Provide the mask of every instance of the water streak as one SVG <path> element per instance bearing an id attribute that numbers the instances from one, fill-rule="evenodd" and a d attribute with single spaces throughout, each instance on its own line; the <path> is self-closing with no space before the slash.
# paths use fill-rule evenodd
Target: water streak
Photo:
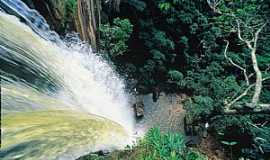
<path id="1" fill-rule="evenodd" d="M 63 44 L 59 36 L 56 32 L 50 30 L 50 28 L 45 19 L 35 10 L 31 9 L 25 4 L 20 0 L 1 0 L 0 3 L 0 10 L 4 11 L 8 13 L 16 16 L 23 20 L 26 24 L 32 28 L 34 32 L 35 32 L 43 38 L 47 40 L 49 40 L 59 44 Z"/>
<path id="2" fill-rule="evenodd" d="M 0 151 L 0 157 L 13 157 L 20 156 L 26 159 L 34 155 L 42 159 L 47 154 L 56 159 L 70 153 L 77 156 L 88 151 L 97 149 L 99 145 L 106 146 L 120 146 L 126 144 L 133 132 L 133 114 L 129 102 L 129 98 L 125 92 L 125 87 L 124 83 L 114 71 L 111 66 L 100 57 L 91 51 L 90 47 L 83 43 L 77 38 L 73 36 L 65 42 L 60 40 L 58 36 L 52 37 L 49 28 L 41 16 L 17 0 L 4 0 L 0 2 L 0 8 L 6 12 L 12 10 L 17 13 L 16 15 L 26 20 L 34 16 L 35 21 L 26 21 L 26 25 L 19 21 L 19 19 L 0 10 L 0 67 L 2 83 L 1 88 L 3 92 L 2 102 L 3 130 L 4 151 Z M 13 151 L 21 146 L 26 149 L 29 146 L 44 147 L 44 152 L 37 152 L 34 150 Z M 45 150 L 50 149 L 53 144 L 55 152 L 50 154 Z M 75 140 L 71 140 L 68 135 L 76 136 Z M 41 23 L 43 27 L 36 27 L 38 23 Z M 83 150 L 85 152 L 79 152 L 78 150 Z M 4 8 L 2 3 L 6 3 Z M 33 148 L 41 150 L 43 148 Z M 92 132 L 97 134 L 88 134 Z M 78 152 L 74 153 L 76 148 Z M 57 40 L 55 44 L 55 37 Z"/>

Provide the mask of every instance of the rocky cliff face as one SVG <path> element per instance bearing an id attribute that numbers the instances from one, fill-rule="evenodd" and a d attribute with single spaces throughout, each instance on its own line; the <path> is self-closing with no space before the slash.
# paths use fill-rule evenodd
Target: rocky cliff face
<path id="1" fill-rule="evenodd" d="M 76 0 L 23 0 L 28 6 L 35 9 L 39 11 L 41 15 L 45 18 L 53 30 L 54 30 L 60 34 L 63 34 L 67 32 L 75 30 L 75 25 L 74 25 L 76 10 Z"/>
<path id="2" fill-rule="evenodd" d="M 98 29 L 101 22 L 101 17 L 102 3 L 107 5 L 111 9 L 115 10 L 119 10 L 120 0 L 111 0 L 107 1 L 97 0 L 23 0 L 28 6 L 35 9 L 39 11 L 41 15 L 45 18 L 52 29 L 59 33 L 63 35 L 68 32 L 74 31 L 79 33 L 82 40 L 89 42 L 94 50 L 97 51 L 98 49 L 98 44 L 99 38 Z"/>

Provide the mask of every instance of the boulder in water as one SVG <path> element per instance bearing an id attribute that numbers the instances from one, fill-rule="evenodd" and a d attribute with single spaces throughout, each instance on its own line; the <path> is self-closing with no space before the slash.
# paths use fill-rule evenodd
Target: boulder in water
<path id="1" fill-rule="evenodd" d="M 133 106 L 136 118 L 142 118 L 144 115 L 144 105 L 142 101 L 138 101 L 140 102 L 135 103 Z"/>

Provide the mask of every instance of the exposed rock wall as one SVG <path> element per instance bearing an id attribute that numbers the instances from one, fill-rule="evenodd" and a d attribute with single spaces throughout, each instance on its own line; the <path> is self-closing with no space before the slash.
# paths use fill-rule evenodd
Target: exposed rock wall
<path id="1" fill-rule="evenodd" d="M 75 30 L 75 25 L 74 25 L 76 10 L 76 0 L 22 0 L 31 8 L 33 8 L 37 10 L 47 21 L 51 28 L 60 34 L 63 34 L 67 32 Z"/>
<path id="2" fill-rule="evenodd" d="M 97 0 L 23 0 L 28 6 L 37 10 L 47 21 L 51 28 L 60 34 L 64 34 L 73 31 L 78 32 L 82 40 L 90 43 L 94 51 L 98 51 L 99 34 L 98 29 L 101 22 L 102 17 L 101 16 L 102 4 L 106 4 L 109 8 L 114 10 L 119 11 L 120 0 L 111 0 L 107 1 Z"/>

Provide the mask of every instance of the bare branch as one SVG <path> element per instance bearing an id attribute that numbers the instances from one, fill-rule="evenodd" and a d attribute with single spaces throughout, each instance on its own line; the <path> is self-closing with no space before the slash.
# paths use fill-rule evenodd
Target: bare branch
<path id="1" fill-rule="evenodd" d="M 270 65 L 268 65 L 268 67 L 263 71 L 266 75 L 270 69 Z M 250 78 L 256 74 L 254 73 L 252 73 L 248 75 L 248 78 Z"/>
<path id="2" fill-rule="evenodd" d="M 251 44 L 251 42 L 255 41 L 253 40 L 251 41 L 245 41 L 245 42 L 249 49 L 253 50 L 254 48 Z"/>
<path id="3" fill-rule="evenodd" d="M 249 85 L 248 88 L 246 88 L 244 92 L 229 103 L 224 107 L 226 108 L 224 109 L 229 110 L 230 107 L 235 103 L 245 96 L 246 96 L 248 92 L 251 88 L 255 86 L 256 83 Z M 269 77 L 266 77 L 262 79 L 262 81 L 266 81 L 266 80 L 270 79 L 270 75 Z"/>
<path id="4" fill-rule="evenodd" d="M 213 12 L 221 14 L 221 11 L 217 8 L 218 6 L 222 1 L 223 0 L 207 0 L 207 2 L 209 6 L 213 11 Z"/>
<path id="5" fill-rule="evenodd" d="M 270 79 L 270 76 L 263 78 L 262 81 L 266 81 L 266 80 Z"/>
<path id="6" fill-rule="evenodd" d="M 236 21 L 237 25 L 237 29 L 238 37 L 241 41 L 247 41 L 242 38 L 242 36 L 240 27 L 240 23 L 238 19 Z"/>
<path id="7" fill-rule="evenodd" d="M 243 114 L 264 114 L 262 113 L 267 114 L 269 114 L 270 112 L 270 107 L 267 108 L 257 109 L 256 108 L 252 110 L 246 110 L 240 111 L 242 110 L 233 109 L 225 110 L 224 113 L 226 115 L 233 115 L 238 114 L 236 115 Z"/>
<path id="8" fill-rule="evenodd" d="M 248 75 L 248 78 L 250 78 L 256 74 L 254 73 L 252 73 Z"/>
<path id="9" fill-rule="evenodd" d="M 259 35 L 262 30 L 266 25 L 268 23 L 264 23 L 255 33 L 254 42 L 254 47 L 257 46 L 257 43 Z"/>
<path id="10" fill-rule="evenodd" d="M 244 42 L 251 51 L 250 52 L 251 59 L 252 61 L 252 65 L 255 72 L 256 77 L 256 81 L 255 83 L 250 85 L 249 82 L 249 77 L 253 76 L 253 74 L 247 76 L 246 71 L 246 69 L 234 63 L 227 55 L 227 51 L 229 43 L 230 42 L 226 41 L 227 43 L 224 54 L 225 56 L 230 62 L 232 64 L 236 67 L 240 69 L 244 72 L 245 78 L 248 86 L 244 92 L 239 96 L 234 99 L 229 103 L 225 104 L 225 109 L 228 110 L 235 103 L 243 97 L 247 95 L 248 91 L 254 86 L 255 88 L 253 96 L 250 104 L 250 108 L 256 109 L 255 108 L 258 104 L 260 96 L 262 89 L 262 83 L 263 79 L 262 77 L 262 73 L 259 67 L 256 55 L 257 48 L 257 44 L 259 37 L 260 32 L 261 32 L 266 25 L 268 23 L 264 23 L 259 29 L 258 28 L 254 34 L 254 32 L 255 28 L 246 25 L 247 23 L 242 22 L 244 28 L 248 28 L 252 30 L 251 37 L 253 38 L 249 39 L 245 39 L 242 34 L 240 19 L 239 19 L 233 14 L 229 16 L 231 16 L 236 19 L 237 27 L 236 25 L 237 30 L 237 34 L 240 41 Z"/>
<path id="11" fill-rule="evenodd" d="M 267 108 L 270 107 L 270 104 L 259 104 L 259 107 L 263 108 Z"/>
<path id="12" fill-rule="evenodd" d="M 259 68 L 256 56 L 257 43 L 259 36 L 259 34 L 265 26 L 267 24 L 265 23 L 255 32 L 254 43 L 250 53 L 251 55 L 253 69 L 254 69 L 256 76 L 255 90 L 252 98 L 251 107 L 255 107 L 259 101 L 260 96 L 262 88 L 262 73 Z"/>
<path id="13" fill-rule="evenodd" d="M 252 50 L 253 49 L 253 45 L 252 47 L 251 42 L 254 42 L 254 38 L 251 40 L 244 39 L 242 36 L 242 32 L 240 27 L 240 23 L 238 19 L 236 19 L 237 27 L 238 38 L 243 42 L 245 42 L 248 47 L 248 48 Z M 233 17 L 235 17 L 234 15 Z"/>
<path id="14" fill-rule="evenodd" d="M 243 71 L 247 86 L 248 85 L 250 84 L 249 81 L 249 80 L 246 69 L 235 63 L 233 61 L 229 56 L 228 58 L 227 52 L 229 44 L 229 42 L 230 41 L 226 40 L 225 39 L 226 45 L 224 52 L 224 55 L 227 60 L 234 66 Z"/>
<path id="15" fill-rule="evenodd" d="M 264 72 L 267 73 L 268 73 L 268 72 L 270 69 L 270 65 L 268 65 L 268 66 L 265 70 Z"/>
<path id="16" fill-rule="evenodd" d="M 245 43 L 246 43 L 247 47 L 251 50 L 250 52 L 252 63 L 253 68 L 255 72 L 256 77 L 255 90 L 252 98 L 251 107 L 255 107 L 257 104 L 258 103 L 262 88 L 262 73 L 259 68 L 256 56 L 257 47 L 257 43 L 259 36 L 259 34 L 265 26 L 266 24 L 265 22 L 255 33 L 252 33 L 253 36 L 252 40 L 248 40 L 243 38 L 242 35 L 240 25 L 240 20 L 238 19 L 236 19 L 237 27 L 238 38 Z M 233 14 L 232 16 L 236 18 Z"/>
<path id="17" fill-rule="evenodd" d="M 247 95 L 248 91 L 253 87 L 254 87 L 255 84 L 251 84 L 253 85 L 249 85 L 247 89 L 240 95 L 225 106 L 225 110 L 229 110 L 231 106 L 242 98 Z"/>

